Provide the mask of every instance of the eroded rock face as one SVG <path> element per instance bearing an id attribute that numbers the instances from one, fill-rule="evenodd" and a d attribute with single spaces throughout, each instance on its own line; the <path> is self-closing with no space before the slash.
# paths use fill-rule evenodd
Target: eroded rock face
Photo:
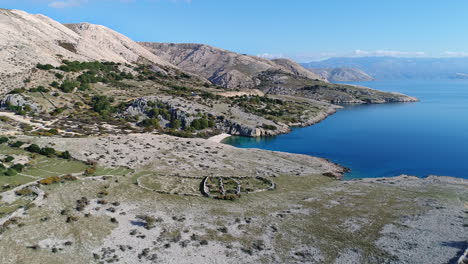
<path id="1" fill-rule="evenodd" d="M 228 134 L 235 135 L 252 137 L 276 135 L 289 132 L 290 130 L 289 126 L 275 123 L 258 116 L 243 112 L 239 109 L 235 108 L 231 109 L 232 118 L 228 118 L 222 113 L 216 111 L 210 107 L 192 102 L 187 102 L 180 98 L 172 98 L 168 96 L 146 96 L 134 100 L 132 103 L 121 115 L 133 117 L 140 121 L 150 117 L 148 112 L 154 107 L 150 106 L 155 103 L 161 103 L 166 106 L 172 117 L 180 120 L 183 128 L 190 126 L 193 121 L 199 117 L 196 116 L 200 113 L 215 117 L 216 124 L 214 128 Z M 159 114 L 158 119 L 161 127 L 168 127 L 171 122 Z M 257 127 L 262 124 L 274 125 L 278 129 L 274 130 L 270 130 Z"/>
<path id="2" fill-rule="evenodd" d="M 212 83 L 231 89 L 240 88 L 252 88 L 256 86 L 256 84 L 254 80 L 250 77 L 236 70 L 232 70 L 227 72 L 223 70 L 214 73 L 209 79 Z"/>
<path id="3" fill-rule="evenodd" d="M 40 110 L 40 106 L 35 103 L 29 101 L 23 96 L 19 94 L 7 94 L 0 102 L 0 108 L 5 108 L 8 106 L 19 106 L 23 107 L 27 105 L 35 112 L 39 110 Z"/>
<path id="4" fill-rule="evenodd" d="M 143 120 L 150 117 L 149 113 L 152 108 L 151 103 L 161 103 L 167 107 L 169 112 L 172 117 L 181 121 L 182 123 L 182 127 L 186 127 L 190 125 L 195 118 L 186 112 L 167 102 L 161 100 L 164 100 L 164 97 L 160 98 L 153 96 L 148 97 L 144 97 L 134 100 L 132 104 L 125 110 L 124 115 L 129 116 L 137 117 L 139 121 Z M 162 115 L 159 115 L 155 118 L 159 118 L 159 125 L 162 127 L 166 127 L 170 124 L 170 120 L 165 119 Z"/>

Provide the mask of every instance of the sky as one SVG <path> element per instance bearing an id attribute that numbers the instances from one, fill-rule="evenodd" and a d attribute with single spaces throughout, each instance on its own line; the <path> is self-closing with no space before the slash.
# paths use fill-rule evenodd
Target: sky
<path id="1" fill-rule="evenodd" d="M 0 8 L 18 9 L 37 14 L 43 14 L 63 23 L 87 22 L 106 26 L 138 41 L 189 43 L 203 43 L 241 53 L 262 56 L 268 58 L 285 57 L 304 62 L 331 57 L 348 56 L 446 57 L 468 56 L 468 0 L 273 0 L 0 0 Z"/>

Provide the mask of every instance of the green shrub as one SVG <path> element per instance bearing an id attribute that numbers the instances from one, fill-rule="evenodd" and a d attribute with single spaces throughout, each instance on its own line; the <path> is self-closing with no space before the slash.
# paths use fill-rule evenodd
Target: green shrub
<path id="1" fill-rule="evenodd" d="M 0 144 L 3 144 L 8 142 L 10 140 L 6 137 L 0 137 Z"/>
<path id="2" fill-rule="evenodd" d="M 56 154 L 56 150 L 52 148 L 48 147 L 41 148 L 37 145 L 36 144 L 32 144 L 25 149 L 26 150 L 32 153 L 37 153 L 45 156 L 52 157 Z"/>
<path id="3" fill-rule="evenodd" d="M 14 164 L 14 165 L 10 167 L 12 169 L 18 172 L 22 172 L 25 166 L 22 164 Z"/>
<path id="4" fill-rule="evenodd" d="M 171 128 L 175 129 L 179 129 L 180 128 L 182 124 L 180 120 L 176 119 L 172 119 L 170 124 Z"/>
<path id="5" fill-rule="evenodd" d="M 59 88 L 62 92 L 68 93 L 73 92 L 73 90 L 79 86 L 80 84 L 80 83 L 75 81 L 69 80 L 65 80 Z"/>
<path id="6" fill-rule="evenodd" d="M 39 153 L 41 152 L 41 148 L 36 144 L 32 144 L 26 148 L 24 149 L 26 150 L 33 153 Z"/>
<path id="7" fill-rule="evenodd" d="M 192 121 L 191 126 L 193 128 L 196 130 L 202 130 L 207 128 L 210 127 L 214 126 L 214 121 L 210 123 L 207 119 L 203 118 L 199 118 L 201 119 L 196 119 Z"/>
<path id="8" fill-rule="evenodd" d="M 147 118 L 138 124 L 146 128 L 158 129 L 160 127 L 159 122 L 159 120 L 155 118 Z"/>
<path id="9" fill-rule="evenodd" d="M 96 170 L 97 169 L 93 166 L 94 167 L 90 167 L 85 170 L 84 174 L 88 176 L 92 176 L 91 175 L 95 174 Z"/>
<path id="10" fill-rule="evenodd" d="M 13 161 L 15 158 L 11 156 L 7 156 L 3 161 L 8 163 L 9 162 Z"/>
<path id="11" fill-rule="evenodd" d="M 25 88 L 16 88 L 9 92 L 9 94 L 21 94 L 27 91 L 26 90 Z"/>
<path id="12" fill-rule="evenodd" d="M 4 173 L 5 176 L 15 176 L 18 172 L 15 170 L 11 168 L 8 168 Z"/>
<path id="13" fill-rule="evenodd" d="M 43 92 L 45 93 L 50 91 L 43 86 L 37 86 L 39 87 L 29 89 L 29 92 Z"/>
<path id="14" fill-rule="evenodd" d="M 48 185 L 61 182 L 63 180 L 60 177 L 56 176 L 53 176 L 46 178 L 39 181 L 39 184 L 44 185 Z"/>
<path id="15" fill-rule="evenodd" d="M 15 191 L 15 194 L 19 196 L 31 196 L 35 194 L 33 190 L 29 188 L 25 187 L 27 188 L 25 188 Z"/>
<path id="16" fill-rule="evenodd" d="M 25 144 L 25 143 L 21 141 L 17 141 L 9 145 L 12 147 L 14 147 L 18 148 Z"/>
<path id="17" fill-rule="evenodd" d="M 37 63 L 36 68 L 43 70 L 50 70 L 56 68 L 50 64 L 38 64 Z"/>
<path id="18" fill-rule="evenodd" d="M 273 125 L 264 124 L 263 123 L 262 128 L 269 130 L 276 130 L 277 128 L 277 127 Z"/>
<path id="19" fill-rule="evenodd" d="M 71 159 L 71 154 L 67 151 L 63 151 L 65 152 L 60 153 L 59 157 L 63 158 L 64 159 Z"/>
<path id="20" fill-rule="evenodd" d="M 57 107 L 59 108 L 55 108 L 54 111 L 53 110 L 50 114 L 54 116 L 55 116 L 62 113 L 65 109 L 64 107 Z"/>
<path id="21" fill-rule="evenodd" d="M 45 147 L 40 150 L 40 154 L 41 154 L 48 157 L 52 157 L 56 154 L 56 150 L 52 148 L 48 147 Z"/>
<path id="22" fill-rule="evenodd" d="M 60 85 L 61 84 L 56 81 L 53 81 L 50 85 L 51 87 L 58 88 Z"/>
<path id="23" fill-rule="evenodd" d="M 91 88 L 90 84 L 86 83 L 81 83 L 79 87 L 78 86 L 78 90 L 83 91 L 89 90 Z"/>
<path id="24" fill-rule="evenodd" d="M 91 106 L 95 112 L 99 113 L 110 112 L 111 112 L 112 109 L 111 104 L 111 100 L 106 96 L 94 96 L 91 101 Z"/>

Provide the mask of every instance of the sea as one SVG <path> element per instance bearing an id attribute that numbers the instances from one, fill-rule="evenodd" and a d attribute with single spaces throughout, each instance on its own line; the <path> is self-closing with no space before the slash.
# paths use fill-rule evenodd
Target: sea
<path id="1" fill-rule="evenodd" d="M 345 179 L 397 176 L 403 174 L 425 177 L 429 175 L 451 176 L 468 179 L 468 80 L 404 80 L 380 81 L 349 83 L 361 85 L 384 91 L 400 92 L 418 98 L 421 102 L 359 105 L 344 105 L 343 109 L 317 124 L 302 128 L 294 128 L 291 133 L 272 137 L 252 138 L 235 136 L 227 138 L 222 142 L 241 148 L 255 148 L 316 156 L 326 158 L 352 170 L 345 175 Z"/>

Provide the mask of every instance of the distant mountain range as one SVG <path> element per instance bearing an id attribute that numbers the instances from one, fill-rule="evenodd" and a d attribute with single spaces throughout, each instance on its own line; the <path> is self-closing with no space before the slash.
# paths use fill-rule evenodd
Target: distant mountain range
<path id="1" fill-rule="evenodd" d="M 374 80 L 374 78 L 361 70 L 356 68 L 348 68 L 343 68 L 309 68 L 309 70 L 317 74 L 322 78 L 327 80 L 331 82 L 347 82 L 366 81 L 370 81 Z"/>
<path id="2" fill-rule="evenodd" d="M 302 65 L 307 68 L 311 69 L 324 68 L 354 68 L 363 71 L 376 79 L 381 80 L 412 79 L 436 79 L 459 78 L 468 74 L 468 58 L 408 58 L 386 57 L 339 57 L 316 62 L 304 63 Z"/>

